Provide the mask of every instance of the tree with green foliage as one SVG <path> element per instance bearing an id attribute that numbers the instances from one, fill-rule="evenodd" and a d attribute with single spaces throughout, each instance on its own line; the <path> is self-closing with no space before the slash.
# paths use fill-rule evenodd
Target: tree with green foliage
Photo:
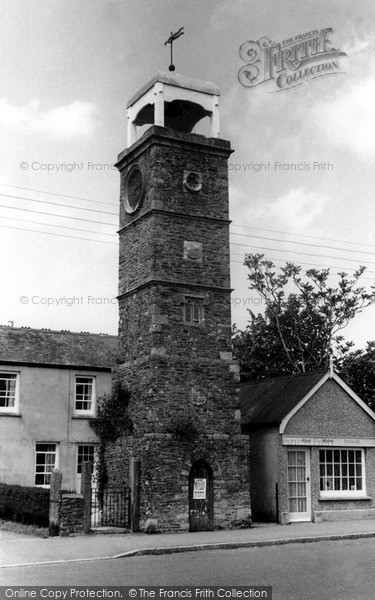
<path id="1" fill-rule="evenodd" d="M 251 321 L 244 331 L 234 330 L 233 343 L 235 356 L 240 362 L 242 379 L 254 379 L 272 376 L 328 369 L 330 356 L 334 356 L 337 367 L 354 344 L 346 342 L 340 333 L 359 312 L 375 302 L 375 285 L 368 291 L 357 283 L 365 270 L 361 265 L 350 278 L 345 272 L 338 273 L 339 279 L 336 287 L 331 286 L 329 269 L 310 269 L 302 276 L 300 266 L 289 263 L 277 270 L 272 261 L 266 260 L 262 254 L 248 254 L 245 259 L 245 264 L 249 270 L 248 277 L 251 290 L 255 290 L 262 298 L 266 307 L 264 315 L 256 315 L 250 310 Z"/>
<path id="2" fill-rule="evenodd" d="M 107 447 L 110 443 L 114 443 L 119 437 L 126 434 L 130 435 L 133 431 L 133 425 L 129 413 L 130 392 L 118 377 L 113 378 L 111 394 L 106 394 L 99 398 L 97 414 L 96 418 L 90 421 L 90 426 L 99 438 L 99 444 L 96 468 L 96 475 L 98 483 L 99 495 L 99 500 L 103 499 L 103 493 L 108 481 L 105 457 Z"/>
<path id="3" fill-rule="evenodd" d="M 365 350 L 358 350 L 351 352 L 344 357 L 341 364 L 340 375 L 346 382 L 371 409 L 375 411 L 375 341 L 367 342 L 367 346 Z"/>

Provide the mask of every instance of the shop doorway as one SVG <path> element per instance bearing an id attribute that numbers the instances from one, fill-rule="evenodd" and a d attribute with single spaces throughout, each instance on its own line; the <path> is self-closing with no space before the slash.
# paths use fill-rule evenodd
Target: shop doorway
<path id="1" fill-rule="evenodd" d="M 189 531 L 213 531 L 213 478 L 212 469 L 208 463 L 204 460 L 200 459 L 192 465 L 189 475 Z"/>
<path id="2" fill-rule="evenodd" d="M 311 505 L 310 482 L 310 460 L 309 450 L 288 450 L 287 454 L 288 458 L 288 509 L 290 522 L 305 521 L 311 521 Z"/>

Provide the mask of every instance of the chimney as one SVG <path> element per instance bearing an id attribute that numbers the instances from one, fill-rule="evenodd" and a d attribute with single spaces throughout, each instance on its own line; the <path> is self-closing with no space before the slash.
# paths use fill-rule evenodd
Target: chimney
<path id="1" fill-rule="evenodd" d="M 8 327 L 9 327 L 13 328 L 14 324 L 14 321 L 8 321 Z"/>

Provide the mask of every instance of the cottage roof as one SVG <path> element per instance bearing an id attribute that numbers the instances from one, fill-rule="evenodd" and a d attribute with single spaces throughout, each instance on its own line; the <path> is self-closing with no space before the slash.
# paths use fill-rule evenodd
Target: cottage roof
<path id="1" fill-rule="evenodd" d="M 117 336 L 102 334 L 81 333 L 66 331 L 58 331 L 46 329 L 18 328 L 7 326 L 0 326 L 0 363 L 41 365 L 48 366 L 73 367 L 82 367 L 96 369 L 110 369 L 114 362 L 114 354 L 117 349 L 118 340 Z"/>
<path id="2" fill-rule="evenodd" d="M 327 374 L 326 370 L 317 372 L 259 380 L 243 384 L 240 393 L 240 397 L 242 420 L 242 424 L 280 424 L 285 417 L 296 407 Z"/>

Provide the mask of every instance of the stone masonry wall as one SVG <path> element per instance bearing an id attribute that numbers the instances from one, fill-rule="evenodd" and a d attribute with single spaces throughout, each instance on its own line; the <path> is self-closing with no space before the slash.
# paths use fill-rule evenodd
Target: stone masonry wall
<path id="1" fill-rule="evenodd" d="M 180 416 L 191 415 L 195 424 L 202 434 L 220 434 L 233 435 L 240 434 L 240 417 L 238 397 L 238 388 L 234 378 L 238 373 L 232 371 L 239 368 L 234 364 L 227 364 L 223 361 L 204 361 L 192 360 L 187 364 L 184 358 L 176 358 L 154 356 L 145 361 L 124 365 L 119 372 L 129 389 L 134 391 L 130 403 L 130 414 L 136 435 L 144 433 L 168 433 L 173 419 Z"/>
<path id="2" fill-rule="evenodd" d="M 75 534 L 83 534 L 84 503 L 83 497 L 78 494 L 62 494 L 60 518 L 60 536 L 65 536 Z"/>
<path id="3" fill-rule="evenodd" d="M 128 291 L 153 279 L 159 279 L 179 282 L 183 281 L 187 284 L 230 288 L 229 259 L 229 220 L 215 220 L 208 218 L 197 219 L 164 211 L 163 213 L 150 213 L 137 221 L 137 227 L 131 226 L 122 230 L 121 235 L 122 242 L 120 248 L 120 294 Z M 187 260 L 184 256 L 184 241 L 202 243 L 202 256 L 200 261 Z"/>
<path id="4" fill-rule="evenodd" d="M 189 512 L 188 481 L 190 468 L 197 459 L 203 458 L 210 464 L 213 470 L 214 520 L 214 529 L 222 529 L 250 526 L 251 514 L 249 498 L 249 483 L 248 440 L 247 436 L 238 435 L 234 436 L 216 434 L 211 436 L 202 436 L 193 443 L 185 443 L 174 440 L 171 434 L 154 434 L 139 437 L 123 438 L 112 448 L 109 474 L 110 484 L 117 485 L 124 482 L 128 483 L 127 478 L 121 479 L 124 472 L 120 465 L 124 465 L 120 456 L 132 454 L 141 460 L 141 475 L 140 488 L 141 504 L 140 509 L 141 519 L 140 526 L 142 530 L 148 518 L 157 518 L 159 527 L 164 531 L 172 531 L 189 530 Z M 114 460 L 116 453 L 116 447 L 121 449 L 117 454 L 118 462 Z"/>
<path id="5" fill-rule="evenodd" d="M 117 372 L 132 394 L 129 408 L 135 433 L 112 446 L 107 454 L 110 485 L 127 482 L 129 461 L 131 457 L 141 460 L 140 499 L 141 526 L 149 518 L 157 518 L 162 530 L 188 529 L 189 523 L 189 472 L 194 462 L 204 459 L 213 469 L 214 528 L 248 526 L 250 517 L 249 470 L 249 444 L 247 436 L 240 435 L 239 370 L 230 353 L 231 322 L 230 313 L 229 221 L 227 160 L 231 153 L 230 144 L 225 141 L 153 126 L 130 148 L 122 154 L 118 163 L 123 192 L 129 170 L 137 163 L 142 170 L 145 180 L 145 194 L 139 209 L 130 214 L 126 214 L 122 201 L 120 212 L 119 303 L 120 364 Z M 202 319 L 197 324 L 186 323 L 184 317 L 185 296 L 195 297 L 200 304 Z M 190 170 L 202 175 L 202 190 L 192 193 L 183 185 L 184 174 Z M 194 432 L 190 440 L 177 435 L 185 425 Z M 199 250 L 195 258 L 186 250 L 192 241 Z"/>
<path id="6" fill-rule="evenodd" d="M 183 133 L 154 125 L 130 148 L 123 152 L 117 166 L 121 173 L 121 192 L 123 192 L 127 174 L 135 162 L 145 169 L 146 183 L 146 194 L 142 205 L 136 213 L 126 214 L 122 204 L 120 214 L 120 225 L 131 223 L 143 216 L 151 209 L 165 209 L 205 218 L 228 219 L 228 177 L 227 160 L 232 151 L 229 142 L 220 138 L 210 139 L 200 135 Z M 204 173 L 202 191 L 192 196 L 182 188 L 182 176 L 185 169 Z"/>
<path id="7" fill-rule="evenodd" d="M 123 362 L 127 362 L 147 356 L 153 352 L 163 355 L 185 357 L 186 362 L 199 356 L 205 359 L 220 360 L 220 352 L 229 352 L 231 343 L 230 312 L 230 297 L 226 291 L 210 290 L 204 290 L 195 294 L 202 296 L 203 324 L 196 326 L 184 322 L 184 309 L 185 297 L 191 290 L 186 286 L 157 285 L 150 288 L 144 288 L 131 295 L 121 298 L 119 304 L 120 333 L 119 348 Z"/>

